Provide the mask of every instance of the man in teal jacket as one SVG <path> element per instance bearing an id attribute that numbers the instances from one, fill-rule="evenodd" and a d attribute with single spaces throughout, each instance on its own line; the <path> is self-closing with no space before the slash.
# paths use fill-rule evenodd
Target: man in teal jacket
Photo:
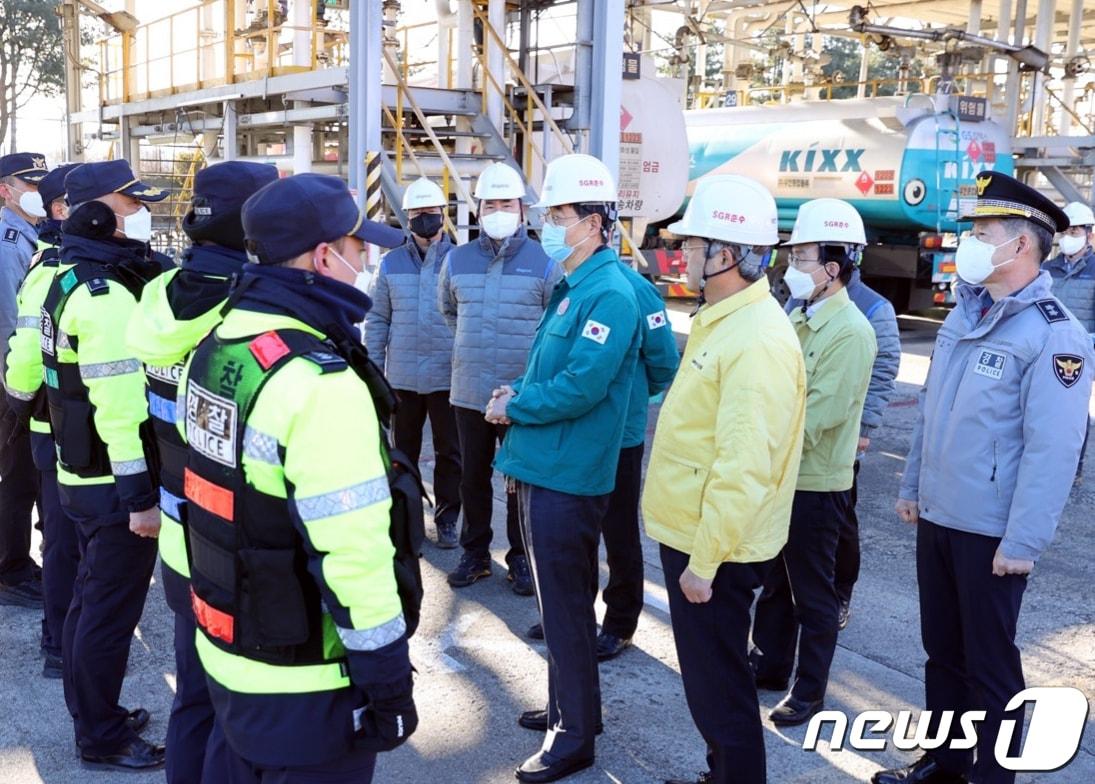
<path id="1" fill-rule="evenodd" d="M 562 264 L 567 277 L 557 286 L 538 329 L 524 377 L 496 391 L 487 411 L 487 421 L 511 425 L 495 465 L 500 471 L 517 482 L 521 528 L 532 569 L 549 655 L 549 692 L 546 721 L 542 711 L 531 711 L 520 718 L 531 729 L 549 728 L 542 749 L 517 768 L 516 777 L 523 782 L 551 782 L 593 764 L 595 734 L 601 724 L 594 607 L 599 531 L 613 490 L 641 339 L 637 298 L 614 253 L 606 246 L 615 214 L 615 186 L 605 164 L 587 155 L 567 155 L 553 161 L 546 172 L 542 207 L 550 209 L 540 240 L 549 256 Z"/>

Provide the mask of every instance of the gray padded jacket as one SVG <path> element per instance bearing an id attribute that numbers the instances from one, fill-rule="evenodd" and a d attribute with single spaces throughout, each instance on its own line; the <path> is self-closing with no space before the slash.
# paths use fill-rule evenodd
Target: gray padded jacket
<path id="1" fill-rule="evenodd" d="M 442 262 L 454 245 L 447 236 L 430 245 L 423 260 L 409 235 L 405 244 L 388 252 L 383 258 L 369 291 L 373 304 L 365 319 L 365 343 L 371 359 L 384 369 L 389 382 L 395 389 L 425 394 L 449 389 L 452 370 L 453 332 L 437 310 L 438 279 Z"/>
<path id="2" fill-rule="evenodd" d="M 1095 250 L 1088 246 L 1085 253 L 1073 264 L 1069 264 L 1065 256 L 1060 254 L 1043 265 L 1043 269 L 1048 270 L 1053 279 L 1052 292 L 1079 321 L 1089 333 L 1095 333 Z"/>
<path id="3" fill-rule="evenodd" d="M 438 289 L 437 306 L 455 332 L 455 345 L 450 400 L 453 405 L 483 411 L 494 389 L 512 381 L 523 374 L 536 329 L 556 284 L 562 277 L 562 267 L 546 256 L 539 243 L 529 238 L 524 226 L 498 248 L 484 233 L 477 239 L 453 249 L 445 260 Z"/>

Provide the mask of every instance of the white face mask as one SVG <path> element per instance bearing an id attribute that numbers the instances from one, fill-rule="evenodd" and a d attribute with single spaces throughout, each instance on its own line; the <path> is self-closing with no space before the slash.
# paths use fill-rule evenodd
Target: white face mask
<path id="1" fill-rule="evenodd" d="M 19 205 L 21 210 L 28 215 L 37 218 L 41 218 L 46 217 L 43 201 L 40 195 L 37 191 L 32 191 L 28 190 L 22 192 L 19 198 Z"/>
<path id="2" fill-rule="evenodd" d="M 1059 248 L 1064 255 L 1071 256 L 1077 254 L 1087 245 L 1087 239 L 1086 234 L 1081 236 L 1063 235 L 1058 243 Z"/>
<path id="3" fill-rule="evenodd" d="M 329 248 L 330 252 L 349 269 L 355 276 L 353 286 L 363 293 L 367 293 L 372 281 L 373 275 L 371 271 L 366 268 L 359 272 L 343 257 L 336 251 L 332 248 Z"/>
<path id="4" fill-rule="evenodd" d="M 789 290 L 792 298 L 802 300 L 808 300 L 813 294 L 817 286 L 811 273 L 806 273 L 792 266 L 788 266 L 783 279 Z"/>
<path id="5" fill-rule="evenodd" d="M 134 213 L 124 216 L 115 213 L 116 217 L 121 218 L 123 222 L 120 231 L 129 239 L 141 242 L 150 242 L 152 235 L 152 217 L 150 212 L 147 208 L 142 206 Z"/>
<path id="6" fill-rule="evenodd" d="M 497 211 L 486 215 L 482 215 L 479 220 L 480 225 L 487 235 L 494 240 L 503 240 L 512 236 L 517 231 L 521 218 L 520 213 Z"/>
<path id="7" fill-rule="evenodd" d="M 1009 239 L 998 245 L 993 245 L 970 235 L 961 241 L 955 255 L 955 260 L 957 273 L 963 280 L 972 285 L 978 285 L 990 276 L 994 270 L 1015 260 L 1015 255 L 1000 263 L 994 265 L 992 260 L 996 250 L 1011 242 L 1015 242 L 1016 238 Z"/>

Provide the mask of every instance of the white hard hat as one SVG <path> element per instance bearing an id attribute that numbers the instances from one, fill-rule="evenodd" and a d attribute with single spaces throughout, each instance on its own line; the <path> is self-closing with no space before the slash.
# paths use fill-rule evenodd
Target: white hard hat
<path id="1" fill-rule="evenodd" d="M 552 160 L 546 169 L 541 199 L 535 206 L 542 209 L 568 204 L 616 202 L 618 194 L 614 180 L 606 165 L 595 157 L 584 154 L 567 154 Z"/>
<path id="2" fill-rule="evenodd" d="M 820 198 L 803 203 L 799 208 L 791 235 L 786 245 L 790 246 L 814 243 L 826 243 L 845 244 L 865 246 L 866 242 L 864 224 L 857 210 L 848 202 L 832 198 Z"/>
<path id="3" fill-rule="evenodd" d="M 440 187 L 428 179 L 423 177 L 416 180 L 408 185 L 403 195 L 402 204 L 402 210 L 418 209 L 436 207 L 443 207 L 447 206 L 447 200 Z"/>
<path id="4" fill-rule="evenodd" d="M 778 244 L 778 214 L 775 200 L 769 191 L 759 182 L 741 175 L 712 175 L 700 179 L 682 218 L 669 226 L 668 230 L 674 234 L 697 237 L 754 246 L 773 246 Z"/>
<path id="5" fill-rule="evenodd" d="M 523 199 L 526 194 L 526 188 L 521 175 L 513 168 L 507 164 L 500 162 L 495 162 L 486 167 L 480 175 L 477 181 L 473 196 L 477 200 L 497 200 Z"/>
<path id="6" fill-rule="evenodd" d="M 1081 202 L 1072 202 L 1064 207 L 1064 211 L 1070 222 L 1070 227 L 1083 226 L 1091 226 L 1095 225 L 1095 215 L 1091 207 Z"/>

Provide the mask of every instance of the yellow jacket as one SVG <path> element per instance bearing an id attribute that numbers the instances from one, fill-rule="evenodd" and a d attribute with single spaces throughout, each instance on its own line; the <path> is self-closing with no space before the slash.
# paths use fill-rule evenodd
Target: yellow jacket
<path id="1" fill-rule="evenodd" d="M 713 578 L 721 562 L 761 562 L 775 557 L 786 542 L 802 447 L 806 391 L 805 370 L 799 342 L 784 312 L 772 297 L 766 277 L 722 302 L 701 308 L 695 319 L 681 366 L 660 413 L 641 504 L 648 536 L 674 549 L 691 555 L 689 568 L 700 577 Z"/>

